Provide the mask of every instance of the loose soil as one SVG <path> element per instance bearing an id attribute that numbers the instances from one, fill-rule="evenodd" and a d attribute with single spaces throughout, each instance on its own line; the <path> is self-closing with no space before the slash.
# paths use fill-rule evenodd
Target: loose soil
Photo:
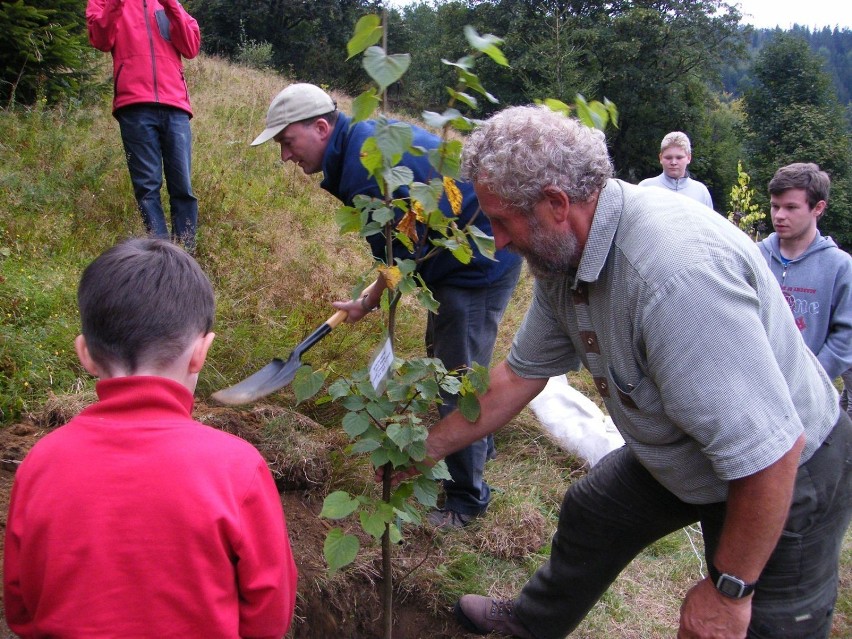
<path id="1" fill-rule="evenodd" d="M 333 638 L 370 639 L 382 637 L 381 571 L 380 558 L 328 580 L 322 550 L 330 524 L 318 516 L 322 504 L 323 486 L 329 475 L 326 451 L 341 444 L 332 433 L 325 441 L 328 450 L 302 450 L 288 456 L 271 444 L 265 425 L 272 419 L 285 420 L 296 437 L 301 429 L 322 428 L 307 417 L 276 407 L 256 407 L 250 412 L 198 404 L 194 412 L 195 419 L 234 433 L 253 443 L 269 461 L 279 489 L 299 574 L 296 616 L 287 638 L 292 639 L 329 639 Z M 15 470 L 28 451 L 41 437 L 76 413 L 80 406 L 55 408 L 47 406 L 45 413 L 0 430 L 0 553 L 5 531 L 9 497 Z M 394 598 L 394 639 L 467 639 L 475 636 L 461 631 L 452 617 L 451 604 L 436 607 L 435 602 L 418 595 L 416 584 L 409 583 L 404 591 Z M 413 531 L 403 548 L 395 550 L 395 559 L 403 566 L 412 566 L 423 560 L 423 548 L 433 542 L 428 531 Z M 9 630 L 4 617 L 0 622 L 0 639 L 16 637 Z M 309 441 L 323 441 L 314 434 Z M 416 581 L 416 571 L 407 581 Z"/>

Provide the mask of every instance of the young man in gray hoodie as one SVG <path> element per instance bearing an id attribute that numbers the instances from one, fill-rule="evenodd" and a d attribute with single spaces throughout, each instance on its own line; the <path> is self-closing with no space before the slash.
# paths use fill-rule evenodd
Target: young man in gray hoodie
<path id="1" fill-rule="evenodd" d="M 804 339 L 832 380 L 842 375 L 847 379 L 852 368 L 852 257 L 837 246 L 831 238 L 822 236 L 816 225 L 827 207 L 830 185 L 830 177 L 814 163 L 794 163 L 779 169 L 769 183 L 771 218 L 775 232 L 758 244 L 771 270 L 779 282 Z"/>

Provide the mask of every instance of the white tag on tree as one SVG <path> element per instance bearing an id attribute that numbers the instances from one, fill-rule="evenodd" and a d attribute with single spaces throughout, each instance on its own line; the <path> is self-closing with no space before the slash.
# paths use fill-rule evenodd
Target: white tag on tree
<path id="1" fill-rule="evenodd" d="M 388 338 L 382 347 L 374 357 L 369 370 L 371 383 L 376 392 L 381 392 L 380 388 L 382 387 L 386 379 L 394 358 L 391 342 L 392 341 Z"/>

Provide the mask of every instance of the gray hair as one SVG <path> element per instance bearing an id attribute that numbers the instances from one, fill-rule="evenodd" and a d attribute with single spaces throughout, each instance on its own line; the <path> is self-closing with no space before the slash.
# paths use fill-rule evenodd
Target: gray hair
<path id="1" fill-rule="evenodd" d="M 676 146 L 682 149 L 687 155 L 691 155 L 691 143 L 689 137 L 684 132 L 678 131 L 667 133 L 664 137 L 661 143 L 660 150 L 661 153 L 671 146 Z"/>
<path id="2" fill-rule="evenodd" d="M 544 106 L 521 106 L 507 108 L 494 115 L 474 131 L 465 142 L 462 158 L 462 172 L 466 178 L 485 186 L 497 197 L 511 207 L 526 211 L 531 210 L 542 198 L 544 190 L 548 187 L 557 187 L 573 201 L 586 202 L 605 186 L 613 171 L 603 132 L 586 126 L 575 119 L 567 117 Z"/>

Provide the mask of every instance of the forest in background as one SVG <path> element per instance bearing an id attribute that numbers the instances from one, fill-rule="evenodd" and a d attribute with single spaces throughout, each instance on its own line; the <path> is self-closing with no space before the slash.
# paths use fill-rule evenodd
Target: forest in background
<path id="1" fill-rule="evenodd" d="M 730 190 L 738 182 L 738 162 L 751 179 L 755 203 L 768 214 L 765 186 L 777 167 L 795 161 L 815 161 L 832 176 L 832 197 L 821 228 L 847 250 L 852 249 L 852 160 L 850 156 L 852 31 L 844 29 L 755 30 L 741 24 L 737 5 L 715 0 L 490 0 L 448 1 L 432 0 L 385 12 L 388 53 L 410 52 L 413 62 L 403 81 L 389 90 L 389 109 L 416 115 L 445 103 L 450 71 L 440 59 L 456 60 L 467 51 L 461 25 L 502 37 L 510 69 L 483 64 L 476 72 L 497 102 L 482 101 L 473 115 L 480 118 L 501 107 L 552 97 L 571 103 L 577 95 L 615 102 L 619 111 L 619 125 L 606 131 L 618 177 L 633 182 L 659 173 L 659 142 L 669 130 L 686 130 L 693 142 L 692 174 L 710 188 L 718 213 L 731 213 Z M 375 0 L 186 0 L 186 8 L 200 21 L 204 51 L 256 68 L 277 70 L 288 80 L 309 81 L 352 94 L 360 91 L 367 78 L 359 65 L 346 60 L 346 43 L 358 18 L 368 13 L 382 14 L 386 3 Z M 89 70 L 99 54 L 87 44 L 82 4 L 73 0 L 19 0 L 0 4 L 0 101 L 8 106 L 79 99 L 110 86 L 93 87 Z M 761 232 L 771 231 L 766 217 Z"/>

